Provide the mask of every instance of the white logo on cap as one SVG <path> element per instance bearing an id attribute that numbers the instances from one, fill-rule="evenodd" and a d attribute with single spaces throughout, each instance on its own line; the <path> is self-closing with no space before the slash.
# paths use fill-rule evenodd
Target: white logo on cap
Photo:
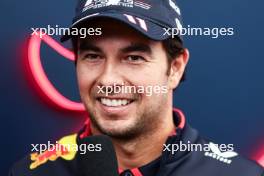
<path id="1" fill-rule="evenodd" d="M 148 30 L 145 20 L 142 19 L 137 17 L 131 16 L 133 15 L 124 14 L 124 15 L 130 22 L 134 24 L 138 24 L 139 23 L 139 26 L 146 31 L 148 31 Z M 138 23 L 137 22 L 138 20 Z"/>
<path id="2" fill-rule="evenodd" d="M 85 11 L 92 8 L 94 9 L 104 7 L 113 5 L 114 6 L 132 7 L 133 7 L 133 0 L 87 0 L 87 2 L 85 4 L 83 11 Z"/>
<path id="3" fill-rule="evenodd" d="M 84 7 L 88 6 L 89 5 L 94 1 L 92 0 L 87 0 L 87 2 L 86 2 Z"/>
<path id="4" fill-rule="evenodd" d="M 179 19 L 177 18 L 175 18 L 176 25 L 179 31 L 181 32 L 183 28 L 183 27 Z"/>
<path id="5" fill-rule="evenodd" d="M 132 8 L 132 7 L 136 6 L 147 10 L 151 8 L 151 5 L 148 4 L 141 1 L 135 1 L 134 3 L 134 0 L 87 0 L 84 6 L 83 11 L 83 12 L 89 9 L 94 9 L 109 6 L 120 6 Z"/>
<path id="6" fill-rule="evenodd" d="M 121 0 L 108 0 L 107 5 L 107 6 L 112 5 L 118 5 L 119 4 Z"/>
<path id="7" fill-rule="evenodd" d="M 179 14 L 177 15 L 181 15 L 180 8 L 171 0 L 169 0 L 169 3 L 172 8 Z"/>

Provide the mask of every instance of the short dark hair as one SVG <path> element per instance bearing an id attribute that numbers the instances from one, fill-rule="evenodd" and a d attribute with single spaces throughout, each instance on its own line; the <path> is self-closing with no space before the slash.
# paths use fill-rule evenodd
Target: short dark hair
<path id="1" fill-rule="evenodd" d="M 182 54 L 183 54 L 184 50 L 183 42 L 178 37 L 176 38 L 169 38 L 163 41 L 162 40 L 162 44 L 164 48 L 166 51 L 168 65 L 170 66 L 172 61 L 178 57 Z M 77 64 L 78 48 L 78 39 L 77 37 L 73 37 L 72 40 L 73 51 L 75 56 L 75 65 Z M 186 78 L 186 76 L 185 71 L 180 81 L 181 82 L 183 82 Z M 170 67 L 168 67 L 167 75 L 170 71 Z"/>

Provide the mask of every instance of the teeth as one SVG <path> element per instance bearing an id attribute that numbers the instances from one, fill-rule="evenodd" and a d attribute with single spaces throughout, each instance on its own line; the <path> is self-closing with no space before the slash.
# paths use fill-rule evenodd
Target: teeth
<path id="1" fill-rule="evenodd" d="M 118 106 L 122 106 L 126 105 L 130 103 L 130 100 L 121 99 L 123 100 L 118 99 L 114 99 L 100 98 L 100 101 L 103 105 L 115 107 Z"/>

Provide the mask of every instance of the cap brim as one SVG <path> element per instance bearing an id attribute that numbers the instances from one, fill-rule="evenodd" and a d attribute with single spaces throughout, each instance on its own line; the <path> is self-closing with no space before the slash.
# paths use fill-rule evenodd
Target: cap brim
<path id="1" fill-rule="evenodd" d="M 77 28 L 81 26 L 81 24 L 82 24 L 96 18 L 104 17 L 114 19 L 123 22 L 129 26 L 133 28 L 145 36 L 153 40 L 161 41 L 166 39 L 170 37 L 170 36 L 166 34 L 164 28 L 166 28 L 152 21 L 144 19 L 144 22 L 140 21 L 132 17 L 132 20 L 130 17 L 130 20 L 127 16 L 123 15 L 125 14 L 104 12 L 102 13 L 98 13 L 91 15 L 85 16 L 76 21 L 70 28 L 70 32 L 73 28 Z M 67 35 L 63 35 L 60 40 L 62 42 L 64 42 L 72 38 L 73 36 L 74 35 L 70 35 L 66 34 Z"/>

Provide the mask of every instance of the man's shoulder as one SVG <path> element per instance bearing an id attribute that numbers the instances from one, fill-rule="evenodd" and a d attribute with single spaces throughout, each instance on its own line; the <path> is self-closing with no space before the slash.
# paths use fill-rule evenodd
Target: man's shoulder
<path id="1" fill-rule="evenodd" d="M 179 150 L 173 154 L 171 152 L 174 163 L 169 163 L 168 171 L 175 170 L 175 173 L 182 175 L 186 174 L 190 176 L 209 175 L 221 176 L 225 175 L 234 176 L 238 175 L 241 176 L 264 176 L 264 171 L 263 167 L 256 162 L 245 157 L 237 152 L 233 144 L 219 144 L 208 139 L 200 135 L 199 132 L 188 125 L 186 125 L 184 129 L 179 131 L 179 138 L 175 137 L 173 144 L 178 146 L 173 146 Z M 182 148 L 187 150 L 182 151 L 178 148 L 181 145 L 186 145 Z"/>
<path id="2" fill-rule="evenodd" d="M 194 153 L 194 157 L 197 157 L 197 164 L 201 163 L 200 164 L 206 174 L 204 175 L 209 175 L 213 173 L 213 175 L 228 175 L 251 176 L 264 176 L 264 168 L 255 161 L 252 160 L 242 155 L 238 152 L 237 153 L 236 149 L 233 144 L 218 144 L 209 140 L 199 137 L 200 138 L 198 143 L 203 144 L 204 148 L 203 147 L 204 150 L 195 154 Z"/>
<path id="3" fill-rule="evenodd" d="M 233 163 L 231 166 L 231 170 L 235 170 L 237 174 L 238 172 L 241 173 L 241 176 L 243 175 L 248 176 L 246 175 L 255 176 L 253 175 L 260 176 L 264 176 L 264 168 L 259 164 L 255 161 L 243 156 L 239 154 L 237 158 L 234 158 Z"/>
<path id="4" fill-rule="evenodd" d="M 75 169 L 75 167 L 77 167 L 76 163 L 75 158 L 76 151 L 72 150 L 68 150 L 67 146 L 73 147 L 76 142 L 76 140 L 77 134 L 73 134 L 71 135 L 65 136 L 61 138 L 58 142 L 58 143 L 52 145 L 51 148 L 41 152 L 34 152 L 27 155 L 25 157 L 13 164 L 12 168 L 10 170 L 9 175 L 12 176 L 18 176 L 22 175 L 33 176 L 44 176 L 46 175 L 53 176 L 53 174 L 68 176 L 72 175 Z"/>
<path id="5" fill-rule="evenodd" d="M 208 141 L 209 151 L 202 152 L 201 161 L 208 167 L 206 168 L 210 168 L 214 169 L 214 172 L 219 174 L 220 175 L 229 175 L 250 176 L 264 176 L 264 171 L 263 167 L 258 164 L 257 162 L 250 159 L 242 155 L 234 150 L 225 151 L 221 151 L 219 145 L 218 147 L 215 143 L 209 142 Z M 208 172 L 210 172 L 210 169 L 208 169 Z"/>

